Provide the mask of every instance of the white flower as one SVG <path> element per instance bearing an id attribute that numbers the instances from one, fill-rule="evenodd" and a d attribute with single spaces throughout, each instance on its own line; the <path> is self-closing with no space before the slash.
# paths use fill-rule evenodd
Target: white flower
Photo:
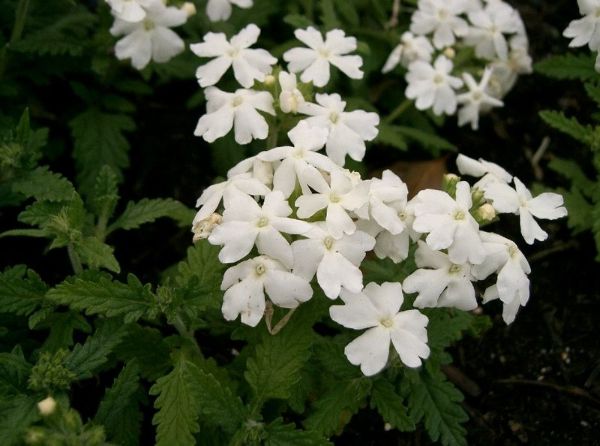
<path id="1" fill-rule="evenodd" d="M 415 257 L 416 264 L 419 268 L 404 280 L 403 287 L 406 293 L 419 293 L 413 304 L 416 308 L 435 307 L 452 307 L 467 311 L 475 309 L 477 304 L 474 287 L 471 283 L 474 279 L 471 272 L 472 265 L 467 262 L 460 264 L 452 262 L 448 255 L 439 251 L 433 251 L 424 241 L 419 241 Z"/>
<path id="2" fill-rule="evenodd" d="M 260 34 L 260 29 L 252 23 L 244 28 L 228 41 L 224 33 L 207 33 L 204 37 L 204 42 L 190 45 L 190 49 L 198 56 L 216 58 L 210 62 L 199 67 L 195 73 L 201 87 L 215 85 L 233 64 L 234 75 L 236 79 L 244 88 L 251 88 L 255 80 L 264 81 L 266 75 L 272 72 L 271 65 L 276 63 L 277 59 L 264 49 L 249 49 L 251 45 L 255 44 Z"/>
<path id="3" fill-rule="evenodd" d="M 227 20 L 231 16 L 232 8 L 232 4 L 245 9 L 249 8 L 253 6 L 253 0 L 208 0 L 206 8 L 206 12 L 210 20 L 210 21 L 214 22 Z"/>
<path id="4" fill-rule="evenodd" d="M 255 327 L 260 321 L 265 311 L 265 292 L 275 305 L 285 308 L 295 308 L 302 302 L 309 300 L 312 296 L 312 289 L 308 281 L 288 271 L 278 262 L 265 256 L 260 256 L 241 263 L 230 268 L 225 272 L 221 286 L 221 290 L 226 290 L 222 307 L 222 311 L 226 320 L 235 320 L 240 314 L 242 323 Z"/>
<path id="5" fill-rule="evenodd" d="M 346 154 L 356 161 L 362 161 L 366 150 L 365 141 L 372 141 L 378 135 L 379 116 L 375 113 L 359 110 L 344 112 L 347 103 L 337 94 L 316 94 L 316 101 L 319 105 L 310 103 L 306 103 L 298 108 L 301 113 L 312 116 L 306 120 L 312 126 L 325 128 L 330 131 L 326 145 L 326 153 L 336 164 L 343 166 Z"/>
<path id="6" fill-rule="evenodd" d="M 468 92 L 457 95 L 457 102 L 463 106 L 458 113 L 458 119 L 459 127 L 470 122 L 472 130 L 477 130 L 479 123 L 479 114 L 484 106 L 493 107 L 499 107 L 503 106 L 503 102 L 489 95 L 486 90 L 492 73 L 490 68 L 487 67 L 478 85 L 470 73 L 463 73 L 463 77 L 469 90 Z"/>
<path id="7" fill-rule="evenodd" d="M 111 8 L 111 13 L 117 18 L 129 22 L 138 22 L 143 20 L 146 16 L 146 12 L 145 7 L 152 3 L 152 0 L 106 0 Z"/>
<path id="8" fill-rule="evenodd" d="M 406 91 L 406 96 L 410 99 L 416 99 L 415 105 L 418 110 L 425 110 L 433 107 L 433 111 L 436 115 L 440 115 L 444 113 L 451 115 L 456 111 L 457 103 L 456 94 L 454 90 L 459 88 L 463 85 L 463 81 L 459 78 L 450 75 L 453 68 L 453 63 L 444 56 L 439 56 L 435 61 L 433 66 L 427 62 L 419 60 L 412 63 L 409 67 L 409 71 L 406 76 L 408 84 Z"/>
<path id="9" fill-rule="evenodd" d="M 466 181 L 460 181 L 456 187 L 456 200 L 444 191 L 426 189 L 417 194 L 415 204 L 415 219 L 413 223 L 413 230 L 422 233 L 427 233 L 426 242 L 433 250 L 448 249 L 449 258 L 453 263 L 462 264 L 468 261 L 475 264 L 479 263 L 484 259 L 485 253 L 479 235 L 479 226 L 470 213 L 472 202 L 470 186 Z"/>
<path id="10" fill-rule="evenodd" d="M 472 273 L 479 280 L 483 280 L 493 273 L 498 273 L 496 284 L 487 288 L 484 294 L 484 304 L 495 299 L 500 299 L 503 304 L 503 319 L 508 324 L 512 323 L 520 306 L 525 306 L 530 296 L 530 283 L 527 276 L 531 271 L 529 264 L 515 243 L 497 234 L 482 232 L 481 236 L 488 255 L 482 264 L 473 266 Z"/>
<path id="11" fill-rule="evenodd" d="M 279 74 L 279 80 L 281 91 L 279 98 L 280 109 L 285 113 L 295 113 L 298 111 L 298 107 L 305 102 L 303 95 L 298 89 L 296 75 L 293 73 L 288 73 L 282 70 Z"/>
<path id="12" fill-rule="evenodd" d="M 326 224 L 329 232 L 338 240 L 344 234 L 351 234 L 356 230 L 356 226 L 348 212 L 355 211 L 362 207 L 368 201 L 368 185 L 365 181 L 354 187 L 351 178 L 340 168 L 331 171 L 329 185 L 318 171 L 307 171 L 308 184 L 316 193 L 299 196 L 295 203 L 298 217 L 304 219 L 310 217 L 322 209 L 326 209 Z"/>
<path id="13" fill-rule="evenodd" d="M 319 30 L 309 26 L 306 30 L 296 29 L 295 34 L 296 38 L 306 44 L 310 48 L 293 48 L 284 53 L 283 58 L 288 64 L 288 70 L 295 73 L 302 72 L 301 77 L 302 82 L 311 82 L 318 87 L 326 86 L 330 78 L 330 64 L 335 66 L 352 79 L 362 79 L 363 73 L 360 68 L 362 64 L 362 57 L 355 55 L 346 55 L 357 48 L 356 38 L 352 37 L 346 37 L 342 30 L 336 29 L 327 32 L 325 42 Z"/>
<path id="14" fill-rule="evenodd" d="M 506 40 L 505 34 L 513 34 L 519 32 L 521 25 L 521 21 L 519 15 L 516 10 L 509 5 L 501 1 L 494 1 L 487 4 L 485 8 L 477 11 L 473 11 L 468 14 L 469 19 L 473 25 L 465 39 L 465 43 L 474 46 L 477 57 L 483 58 L 489 60 L 493 60 L 497 58 L 505 61 L 508 57 L 508 44 Z"/>
<path id="15" fill-rule="evenodd" d="M 328 158 L 316 151 L 324 147 L 327 140 L 328 131 L 322 128 L 312 127 L 305 121 L 301 121 L 298 125 L 287 134 L 294 146 L 287 146 L 279 147 L 259 153 L 258 158 L 268 162 L 281 161 L 275 172 L 273 179 L 274 189 L 281 191 L 287 199 L 295 189 L 297 182 L 300 186 L 303 194 L 309 194 L 310 190 L 307 183 L 310 178 L 308 172 L 318 175 L 317 169 L 329 172 L 339 167 Z"/>
<path id="16" fill-rule="evenodd" d="M 234 126 L 235 140 L 238 144 L 247 144 L 253 139 L 267 139 L 269 127 L 264 117 L 259 114 L 258 110 L 274 115 L 273 102 L 272 96 L 266 91 L 259 91 L 239 89 L 234 93 L 225 92 L 215 87 L 210 87 L 205 90 L 207 102 L 207 113 L 201 117 L 193 135 L 201 136 L 208 142 L 212 142 L 228 133 Z"/>
<path id="17" fill-rule="evenodd" d="M 418 3 L 418 10 L 412 15 L 411 22 L 410 31 L 419 35 L 425 35 L 433 32 L 433 42 L 436 48 L 441 49 L 445 47 L 453 45 L 456 41 L 455 37 L 462 37 L 467 34 L 469 27 L 466 21 L 458 16 L 466 11 L 466 3 L 462 0 L 420 0 Z"/>
<path id="18" fill-rule="evenodd" d="M 322 223 L 314 223 L 311 231 L 303 235 L 308 239 L 294 241 L 292 247 L 294 258 L 294 273 L 310 281 L 316 274 L 318 283 L 328 298 L 333 299 L 337 298 L 343 288 L 351 292 L 358 293 L 363 289 L 362 274 L 359 267 L 367 252 L 373 249 L 376 240 L 366 233 L 358 230 L 351 235 L 343 235 L 340 239 L 336 239 L 326 230 L 326 226 Z"/>
<path id="19" fill-rule="evenodd" d="M 273 181 L 273 164 L 270 162 L 264 161 L 258 158 L 258 156 L 252 156 L 254 157 L 247 158 L 241 161 L 227 172 L 227 177 L 230 178 L 246 173 L 250 173 L 252 177 L 258 180 L 267 186 L 271 186 Z"/>
<path id="20" fill-rule="evenodd" d="M 388 361 L 390 341 L 398 353 L 402 362 L 409 367 L 417 367 L 421 366 L 421 359 L 429 358 L 430 350 L 427 344 L 427 330 L 428 318 L 417 310 L 400 311 L 403 300 L 402 287 L 400 283 L 385 283 L 380 285 L 373 283 L 367 284 L 361 293 L 352 293 L 344 291 L 340 294 L 345 305 L 335 305 L 330 307 L 330 315 L 333 320 L 348 328 L 359 330 L 368 329 L 367 331 L 347 345 L 345 349 L 345 354 L 350 362 L 355 365 L 360 365 L 364 375 L 371 376 L 382 370 Z"/>
<path id="21" fill-rule="evenodd" d="M 459 153 L 456 162 L 459 172 L 464 175 L 469 175 L 475 177 L 482 177 L 479 181 L 473 185 L 473 189 L 477 188 L 484 191 L 488 184 L 499 182 L 502 183 L 511 183 L 513 176 L 500 166 L 496 164 L 482 159 L 476 160 Z"/>
<path id="22" fill-rule="evenodd" d="M 573 47 L 580 47 L 588 44 L 590 49 L 594 51 L 600 50 L 600 0 L 578 0 L 579 11 L 584 17 L 580 19 L 571 21 L 569 25 L 563 32 L 563 36 L 573 39 L 568 46 Z"/>
<path id="23" fill-rule="evenodd" d="M 382 175 L 381 179 L 375 178 L 371 180 L 369 191 L 369 215 L 382 227 L 394 235 L 399 234 L 406 229 L 405 223 L 401 218 L 397 209 L 398 205 L 404 208 L 407 202 L 408 190 L 406 185 L 399 177 L 389 170 L 385 170 Z"/>
<path id="24" fill-rule="evenodd" d="M 169 28 L 184 24 L 188 17 L 186 12 L 175 7 L 166 7 L 161 0 L 149 0 L 146 9 L 146 17 L 140 22 L 130 22 L 117 18 L 110 30 L 111 34 L 115 36 L 126 35 L 115 45 L 115 53 L 118 60 L 131 59 L 132 66 L 141 71 L 151 60 L 158 63 L 164 63 L 183 51 L 185 46 L 183 40 Z"/>
<path id="25" fill-rule="evenodd" d="M 395 47 L 389 56 L 382 70 L 383 73 L 387 73 L 393 70 L 399 63 L 403 66 L 408 67 L 412 61 L 423 60 L 427 62 L 431 62 L 432 54 L 434 50 L 430 42 L 426 37 L 420 36 L 415 36 L 409 32 L 404 32 L 401 37 L 401 43 Z"/>
<path id="26" fill-rule="evenodd" d="M 533 217 L 540 219 L 548 219 L 552 220 L 567 216 L 567 210 L 563 205 L 563 197 L 555 193 L 543 193 L 534 198 L 531 193 L 521 181 L 516 176 L 514 179 L 515 190 L 506 184 L 498 183 L 489 185 L 485 191 L 485 197 L 491 201 L 497 212 L 504 213 L 513 213 L 520 216 L 520 224 L 521 232 L 525 240 L 529 244 L 533 244 L 535 240 L 544 241 L 548 235 L 539 225 Z"/>
<path id="27" fill-rule="evenodd" d="M 273 191 L 266 195 L 262 207 L 246 194 L 240 193 L 232 196 L 223 214 L 223 222 L 213 230 L 208 239 L 211 244 L 223 246 L 219 254 L 219 260 L 223 263 L 233 263 L 248 255 L 256 243 L 258 253 L 267 255 L 281 262 L 287 267 L 291 268 L 293 261 L 292 250 L 289 243 L 282 234 L 302 234 L 307 232 L 311 229 L 311 225 L 305 222 L 287 217 L 292 214 L 292 210 L 280 191 Z"/>

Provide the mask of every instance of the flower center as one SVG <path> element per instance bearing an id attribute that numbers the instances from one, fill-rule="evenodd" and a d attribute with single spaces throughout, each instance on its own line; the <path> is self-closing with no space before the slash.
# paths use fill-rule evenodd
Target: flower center
<path id="1" fill-rule="evenodd" d="M 436 84 L 442 84 L 444 80 L 444 76 L 438 73 L 434 76 L 433 81 Z"/>
<path id="2" fill-rule="evenodd" d="M 407 217 L 406 213 L 402 211 L 398 213 L 398 217 L 399 217 L 401 221 L 405 221 Z"/>
<path id="3" fill-rule="evenodd" d="M 447 10 L 443 8 L 441 9 L 439 9 L 437 15 L 439 20 L 442 21 L 446 20 L 448 18 L 449 14 Z"/>
<path id="4" fill-rule="evenodd" d="M 339 114 L 337 112 L 333 111 L 332 113 L 331 111 L 329 118 L 332 123 L 337 123 L 339 119 Z"/>
<path id="5" fill-rule="evenodd" d="M 239 96 L 234 97 L 234 98 L 232 103 L 234 107 L 236 107 L 240 106 L 243 102 L 243 98 Z"/>
<path id="6" fill-rule="evenodd" d="M 328 59 L 329 58 L 331 54 L 330 51 L 326 48 L 321 48 L 317 51 L 320 56 L 326 59 Z"/>
<path id="7" fill-rule="evenodd" d="M 380 321 L 381 325 L 385 327 L 386 328 L 391 328 L 393 325 L 394 324 L 392 319 L 387 318 Z"/>
<path id="8" fill-rule="evenodd" d="M 465 213 L 461 210 L 457 210 L 456 212 L 455 210 L 454 216 L 453 214 L 454 219 L 458 221 L 466 219 L 465 218 Z"/>
<path id="9" fill-rule="evenodd" d="M 304 159 L 305 149 L 298 147 L 296 148 L 295 148 L 292 154 L 294 158 L 299 159 Z"/>
<path id="10" fill-rule="evenodd" d="M 472 96 L 475 101 L 480 101 L 483 97 L 483 95 L 481 91 L 475 91 Z"/>
<path id="11" fill-rule="evenodd" d="M 263 216 L 263 217 L 260 218 L 257 223 L 257 227 L 262 228 L 267 226 L 269 222 L 268 218 Z"/>
<path id="12" fill-rule="evenodd" d="M 462 265 L 452 264 L 449 269 L 449 273 L 452 274 L 457 274 L 461 272 L 462 270 Z"/>
<path id="13" fill-rule="evenodd" d="M 264 265 L 263 264 L 259 264 L 255 267 L 255 271 L 258 276 L 259 276 L 263 275 L 266 271 L 266 269 Z"/>
<path id="14" fill-rule="evenodd" d="M 143 23 L 144 28 L 146 31 L 150 31 L 155 28 L 155 23 L 150 19 L 146 18 Z"/>
<path id="15" fill-rule="evenodd" d="M 231 48 L 226 52 L 228 56 L 232 58 L 236 58 L 239 54 L 239 49 L 237 48 Z"/>
<path id="16" fill-rule="evenodd" d="M 335 192 L 331 192 L 333 193 L 330 193 L 329 199 L 331 203 L 338 203 L 342 200 L 341 199 Z"/>
<path id="17" fill-rule="evenodd" d="M 508 251 L 511 258 L 514 258 L 518 252 L 518 248 L 515 246 L 510 246 Z"/>
<path id="18" fill-rule="evenodd" d="M 329 236 L 327 236 L 323 241 L 323 243 L 327 250 L 331 250 L 333 246 L 334 242 L 334 241 L 333 237 Z"/>

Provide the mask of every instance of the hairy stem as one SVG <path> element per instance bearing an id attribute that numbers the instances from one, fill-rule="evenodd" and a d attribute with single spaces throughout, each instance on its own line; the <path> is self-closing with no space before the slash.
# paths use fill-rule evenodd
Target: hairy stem
<path id="1" fill-rule="evenodd" d="M 398 105 L 383 121 L 383 122 L 387 124 L 391 124 L 394 121 L 400 116 L 412 105 L 412 101 L 410 99 L 406 99 Z"/>
<path id="2" fill-rule="evenodd" d="M 193 346 L 197 353 L 201 355 L 201 351 L 200 347 L 195 338 L 194 333 L 190 330 L 188 330 L 180 315 L 177 315 L 173 321 L 171 321 L 172 325 L 176 328 L 181 337 L 189 341 Z"/>
<path id="3" fill-rule="evenodd" d="M 83 267 L 81 261 L 81 260 L 72 243 L 70 243 L 67 247 L 68 254 L 70 262 L 71 262 L 72 268 L 75 274 L 79 274 L 83 272 Z"/>

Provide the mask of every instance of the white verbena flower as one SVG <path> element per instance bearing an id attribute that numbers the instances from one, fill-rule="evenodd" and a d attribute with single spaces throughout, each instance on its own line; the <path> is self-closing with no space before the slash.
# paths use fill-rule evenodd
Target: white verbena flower
<path id="1" fill-rule="evenodd" d="M 312 296 L 312 289 L 308 281 L 288 271 L 278 262 L 265 256 L 260 256 L 245 261 L 230 268 L 225 272 L 221 286 L 221 290 L 225 290 L 222 312 L 226 320 L 235 320 L 240 314 L 242 323 L 254 327 L 260 322 L 265 310 L 265 292 L 273 304 L 285 308 L 295 308 L 302 302 L 309 300 Z"/>
<path id="2" fill-rule="evenodd" d="M 281 92 L 279 98 L 280 109 L 285 113 L 295 113 L 298 111 L 298 107 L 305 102 L 303 95 L 298 89 L 296 75 L 293 73 L 288 73 L 284 71 L 280 71 L 278 78 L 281 88 Z"/>
<path id="3" fill-rule="evenodd" d="M 146 16 L 146 11 L 144 8 L 151 4 L 152 0 L 106 0 L 110 7 L 112 14 L 117 18 L 129 22 L 141 22 Z"/>
<path id="4" fill-rule="evenodd" d="M 195 73 L 201 87 L 207 87 L 216 84 L 228 69 L 233 66 L 234 75 L 236 79 L 244 88 L 251 88 L 255 80 L 264 81 L 265 75 L 271 73 L 272 67 L 277 61 L 269 52 L 263 49 L 249 49 L 251 45 L 255 44 L 260 34 L 260 30 L 255 24 L 249 24 L 228 41 L 224 33 L 206 33 L 203 42 L 190 45 L 190 49 L 199 57 L 209 57 L 215 59 L 199 67 Z"/>
<path id="5" fill-rule="evenodd" d="M 397 234 L 393 234 L 388 230 L 384 229 L 374 222 L 370 222 L 371 227 L 375 226 L 378 227 L 370 230 L 363 229 L 363 225 L 359 225 L 358 228 L 364 230 L 376 238 L 376 243 L 374 250 L 377 257 L 381 259 L 389 258 L 395 263 L 399 263 L 408 257 L 409 249 L 411 240 L 415 241 L 419 239 L 420 234 L 413 230 L 414 214 L 414 203 L 410 202 L 407 204 L 400 201 L 391 204 L 395 209 L 400 220 L 406 228 Z"/>
<path id="6" fill-rule="evenodd" d="M 389 170 L 385 170 L 382 175 L 382 179 L 373 178 L 370 183 L 368 208 L 370 216 L 382 227 L 394 235 L 399 234 L 406 229 L 406 225 L 399 214 L 397 206 L 405 207 L 407 202 L 408 190 L 406 184 L 395 174 Z"/>
<path id="7" fill-rule="evenodd" d="M 523 183 L 516 177 L 513 178 L 515 190 L 506 184 L 498 183 L 488 185 L 485 191 L 485 197 L 491 201 L 497 212 L 504 213 L 513 213 L 520 216 L 520 230 L 527 244 L 533 244 L 535 240 L 543 241 L 547 239 L 548 235 L 539 225 L 534 218 L 554 220 L 563 217 L 567 216 L 567 209 L 563 206 L 564 202 L 561 195 L 554 193 L 543 193 L 534 198 L 531 193 Z"/>
<path id="8" fill-rule="evenodd" d="M 253 0 L 208 0 L 206 8 L 206 12 L 210 20 L 210 21 L 214 22 L 227 20 L 231 16 L 232 10 L 232 5 L 235 5 L 241 8 L 247 9 L 253 6 Z"/>
<path id="9" fill-rule="evenodd" d="M 391 283 L 387 282 L 380 285 L 373 283 L 367 284 L 361 293 L 351 293 L 343 290 L 341 294 L 344 305 L 335 305 L 330 307 L 330 315 L 332 319 L 345 327 L 358 330 L 368 329 L 363 334 L 347 345 L 344 351 L 349 361 L 355 365 L 359 365 L 364 375 L 371 376 L 382 370 L 387 364 L 391 341 L 401 360 L 407 367 L 419 367 L 423 359 L 429 358 L 430 350 L 427 344 L 427 330 L 428 318 L 417 310 L 400 311 L 403 300 L 402 287 L 400 283 Z"/>
<path id="10" fill-rule="evenodd" d="M 117 18 L 110 30 L 111 34 L 115 36 L 126 35 L 115 45 L 115 53 L 118 60 L 131 59 L 132 66 L 141 71 L 151 60 L 158 63 L 164 63 L 183 51 L 185 46 L 183 40 L 170 28 L 184 24 L 187 20 L 188 16 L 185 11 L 175 7 L 168 7 L 160 0 L 149 0 L 147 5 L 145 18 L 138 22 L 130 22 Z"/>
<path id="11" fill-rule="evenodd" d="M 239 175 L 239 174 L 250 173 L 252 177 L 258 180 L 265 185 L 270 187 L 273 182 L 273 163 L 261 160 L 258 156 L 252 156 L 241 161 L 233 167 L 227 172 L 227 177 L 230 178 Z"/>
<path id="12" fill-rule="evenodd" d="M 411 62 L 418 60 L 423 60 L 427 62 L 431 61 L 433 51 L 434 51 L 433 47 L 427 38 L 423 36 L 415 36 L 409 32 L 404 32 L 401 37 L 401 43 L 394 48 L 388 58 L 382 70 L 383 73 L 387 73 L 391 71 L 399 64 L 405 67 L 409 66 Z"/>
<path id="13" fill-rule="evenodd" d="M 573 39 L 568 46 L 573 47 L 580 47 L 587 44 L 591 50 L 596 51 L 600 50 L 600 0 L 578 0 L 579 11 L 584 17 L 580 19 L 571 21 L 567 28 L 563 31 L 563 36 Z"/>
<path id="14" fill-rule="evenodd" d="M 471 190 L 468 182 L 462 181 L 456 185 L 456 199 L 452 198 L 448 193 L 437 190 L 424 190 L 419 192 L 415 198 L 415 219 L 413 223 L 414 230 L 421 233 L 427 233 L 426 242 L 433 250 L 447 249 L 450 260 L 454 263 L 462 264 L 468 261 L 476 264 L 481 262 L 485 257 L 485 253 L 479 234 L 479 226 L 470 213 L 472 202 Z"/>
<path id="15" fill-rule="evenodd" d="M 194 132 L 195 136 L 201 136 L 208 142 L 212 142 L 228 133 L 233 127 L 235 132 L 235 141 L 239 144 L 247 144 L 253 139 L 267 139 L 269 127 L 264 117 L 259 114 L 258 110 L 274 115 L 273 100 L 271 94 L 265 91 L 258 91 L 243 89 L 239 89 L 232 93 L 225 92 L 215 87 L 210 87 L 205 90 L 207 102 L 207 113 L 201 117 Z"/>
<path id="16" fill-rule="evenodd" d="M 365 141 L 372 141 L 378 134 L 379 117 L 376 113 L 359 110 L 345 112 L 346 102 L 337 94 L 316 94 L 316 101 L 319 105 L 311 103 L 305 103 L 299 107 L 299 112 L 311 116 L 307 121 L 311 126 L 326 128 L 330 131 L 326 145 L 326 154 L 337 164 L 343 167 L 346 155 L 357 161 L 362 161 L 366 150 Z"/>
<path id="17" fill-rule="evenodd" d="M 315 223 L 308 233 L 302 234 L 308 239 L 298 240 L 292 243 L 292 248 L 294 256 L 294 273 L 299 275 L 309 281 L 316 275 L 318 283 L 328 298 L 333 299 L 337 298 L 343 288 L 351 292 L 357 293 L 361 291 L 363 287 L 362 281 L 363 277 L 359 267 L 365 256 L 367 251 L 372 250 L 375 244 L 375 239 L 363 231 L 357 230 L 351 235 L 344 235 L 338 239 L 334 238 L 332 234 L 328 232 L 324 223 Z"/>
<path id="18" fill-rule="evenodd" d="M 357 55 L 347 55 L 358 47 L 355 37 L 347 37 L 341 29 L 335 29 L 328 32 L 324 41 L 322 34 L 312 26 L 305 29 L 296 29 L 295 34 L 296 38 L 306 44 L 310 48 L 293 48 L 284 53 L 283 58 L 288 64 L 288 70 L 295 73 L 302 72 L 300 77 L 303 82 L 311 82 L 318 87 L 326 86 L 330 78 L 330 63 L 352 79 L 362 79 L 364 73 L 360 68 L 363 62 L 361 57 Z"/>
<path id="19" fill-rule="evenodd" d="M 433 111 L 436 115 L 440 115 L 444 113 L 450 115 L 455 113 L 457 105 L 457 98 L 455 90 L 463 86 L 463 80 L 450 74 L 453 68 L 453 62 L 443 55 L 438 57 L 432 66 L 429 62 L 419 60 L 411 63 L 406 78 L 408 85 L 406 91 L 406 96 L 410 99 L 416 99 L 415 105 L 418 110 L 425 110 L 433 107 Z"/>
<path id="20" fill-rule="evenodd" d="M 492 74 L 492 69 L 487 67 L 478 85 L 470 73 L 463 73 L 463 77 L 466 85 L 470 91 L 457 95 L 457 102 L 463 106 L 458 113 L 458 119 L 459 127 L 470 122 L 472 130 L 477 130 L 479 125 L 479 116 L 481 111 L 485 106 L 490 107 L 499 107 L 503 106 L 503 102 L 487 93 L 486 89 Z"/>
<path id="21" fill-rule="evenodd" d="M 460 153 L 456 159 L 456 163 L 459 171 L 462 175 L 469 175 L 474 177 L 481 178 L 478 182 L 473 185 L 473 189 L 477 188 L 484 191 L 488 184 L 499 182 L 507 184 L 511 182 L 513 177 L 507 171 L 497 164 L 482 159 L 476 160 Z"/>
<path id="22" fill-rule="evenodd" d="M 466 3 L 462 0 L 420 0 L 418 3 L 418 9 L 411 18 L 411 22 L 410 31 L 418 35 L 424 35 L 433 33 L 433 42 L 435 47 L 439 49 L 453 45 L 456 41 L 456 37 L 462 37 L 466 35 L 469 29 L 467 22 L 458 16 L 466 11 Z"/>
<path id="23" fill-rule="evenodd" d="M 461 263 L 456 263 L 451 260 L 448 255 L 442 252 L 433 250 L 423 241 L 419 241 L 415 257 L 416 264 L 419 268 L 404 280 L 403 287 L 406 293 L 419 293 L 413 304 L 416 308 L 435 307 L 452 307 L 467 311 L 474 310 L 477 306 L 475 291 L 471 281 L 475 280 L 471 272 L 472 266 L 469 262 Z"/>

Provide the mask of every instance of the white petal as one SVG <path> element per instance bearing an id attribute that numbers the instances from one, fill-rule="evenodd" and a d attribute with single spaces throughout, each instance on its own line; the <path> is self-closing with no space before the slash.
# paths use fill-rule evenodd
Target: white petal
<path id="1" fill-rule="evenodd" d="M 389 354 L 390 335 L 388 331 L 380 327 L 370 329 L 346 346 L 344 352 L 351 364 L 360 365 L 362 373 L 370 377 L 383 369 L 387 362 Z"/>

